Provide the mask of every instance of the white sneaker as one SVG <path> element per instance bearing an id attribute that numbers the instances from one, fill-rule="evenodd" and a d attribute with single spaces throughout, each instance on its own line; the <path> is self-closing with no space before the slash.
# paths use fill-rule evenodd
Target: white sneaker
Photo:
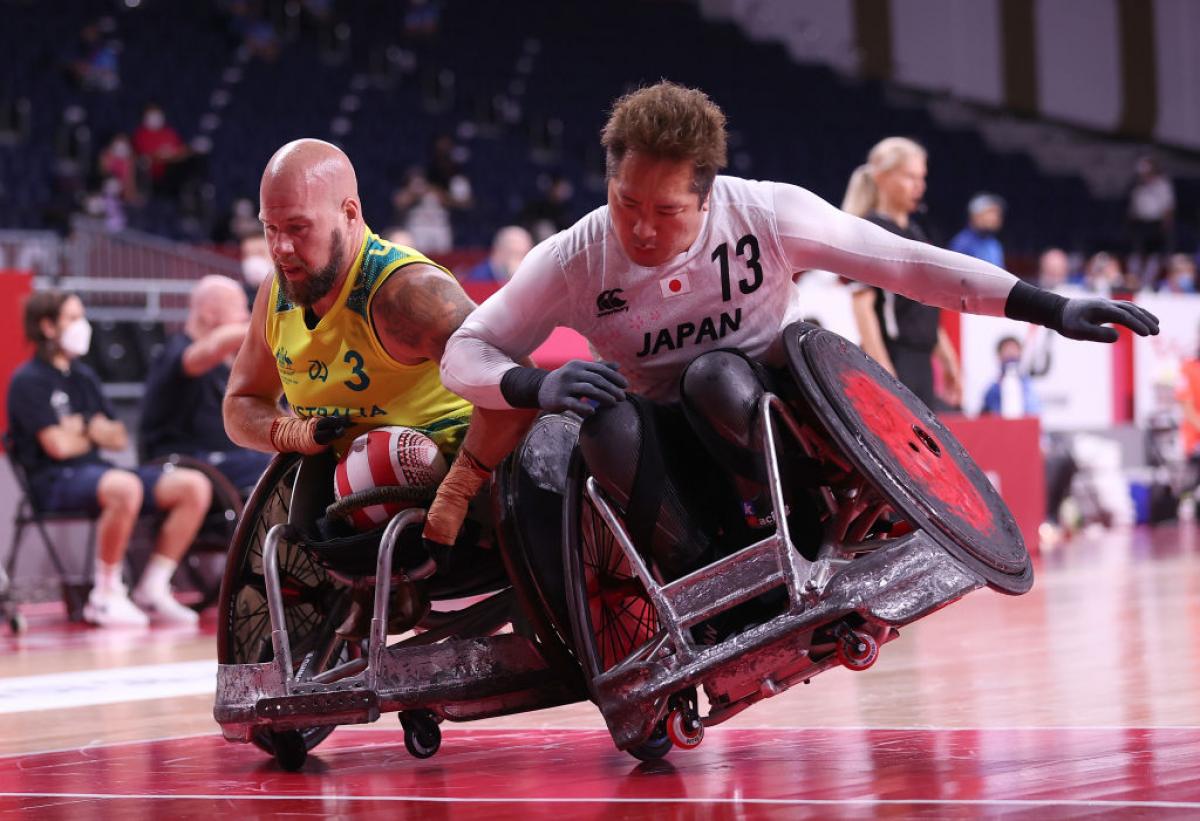
<path id="1" fill-rule="evenodd" d="M 151 623 L 158 625 L 171 626 L 196 626 L 199 621 L 199 614 L 193 610 L 179 603 L 168 590 L 156 595 L 149 595 L 139 590 L 134 590 L 133 601 L 149 618 Z"/>
<path id="2" fill-rule="evenodd" d="M 125 585 L 120 585 L 105 593 L 101 593 L 97 588 L 93 588 L 83 609 L 83 617 L 86 622 L 99 627 L 146 627 L 149 623 L 148 616 L 134 604 L 127 595 Z"/>

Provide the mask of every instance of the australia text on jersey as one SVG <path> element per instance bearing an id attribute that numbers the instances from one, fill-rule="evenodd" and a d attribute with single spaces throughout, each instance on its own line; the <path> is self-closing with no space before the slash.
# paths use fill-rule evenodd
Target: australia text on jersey
<path id="1" fill-rule="evenodd" d="M 682 347 L 690 341 L 696 346 L 708 341 L 716 341 L 723 338 L 729 333 L 739 330 L 742 319 L 742 310 L 738 307 L 731 316 L 728 312 L 722 312 L 719 317 L 705 317 L 698 323 L 684 322 L 674 326 L 644 333 L 643 348 L 635 355 L 639 358 L 656 355 L 663 350 L 672 351 Z"/>
<path id="2" fill-rule="evenodd" d="M 374 403 L 370 408 L 362 407 L 297 406 L 292 407 L 297 416 L 304 417 L 319 416 L 323 417 L 328 416 L 354 418 L 368 418 L 386 415 L 387 411 Z"/>

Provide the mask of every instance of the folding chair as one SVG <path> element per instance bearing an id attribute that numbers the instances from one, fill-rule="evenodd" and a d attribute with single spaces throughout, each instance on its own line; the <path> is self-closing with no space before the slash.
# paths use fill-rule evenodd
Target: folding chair
<path id="1" fill-rule="evenodd" d="M 88 527 L 87 548 L 87 568 L 91 567 L 94 560 L 96 533 L 96 516 L 85 511 L 46 512 L 39 510 L 32 492 L 25 466 L 17 459 L 11 432 L 5 432 L 3 436 L 3 449 L 19 490 L 19 494 L 14 519 L 14 533 L 4 571 L 5 581 L 3 598 L 11 603 L 11 583 L 23 543 L 26 529 L 31 525 L 39 536 L 60 578 L 63 598 L 70 621 L 81 621 L 83 604 L 85 605 L 91 586 L 83 579 L 71 579 L 59 551 L 47 529 L 47 524 L 74 523 L 86 523 Z"/>

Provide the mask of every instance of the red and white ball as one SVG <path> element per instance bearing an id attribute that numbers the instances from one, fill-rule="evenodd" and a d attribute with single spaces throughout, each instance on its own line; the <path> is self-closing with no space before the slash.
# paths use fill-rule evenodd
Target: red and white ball
<path id="1" fill-rule="evenodd" d="M 435 442 L 426 435 L 407 427 L 389 426 L 371 430 L 357 437 L 336 466 L 334 494 L 338 500 L 353 493 L 384 486 L 426 487 L 440 483 L 449 469 Z M 397 502 L 370 506 L 353 511 L 350 517 L 351 524 L 360 531 L 369 531 L 384 524 L 400 511 L 415 505 L 411 502 Z"/>

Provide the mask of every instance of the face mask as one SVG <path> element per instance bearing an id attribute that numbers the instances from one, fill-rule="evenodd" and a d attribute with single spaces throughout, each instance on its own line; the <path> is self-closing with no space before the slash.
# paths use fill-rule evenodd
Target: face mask
<path id="1" fill-rule="evenodd" d="M 144 125 L 148 128 L 154 130 L 161 128 L 165 122 L 165 115 L 161 112 L 153 111 L 147 113 L 144 118 Z"/>
<path id="2" fill-rule="evenodd" d="M 273 264 L 269 258 L 261 255 L 246 256 L 241 262 L 243 277 L 246 283 L 255 287 L 259 286 L 263 281 L 273 273 L 274 269 Z"/>
<path id="3" fill-rule="evenodd" d="M 83 356 L 89 351 L 92 333 L 92 329 L 89 322 L 84 318 L 79 318 L 66 327 L 62 333 L 59 343 L 61 349 L 66 353 L 73 356 Z"/>

